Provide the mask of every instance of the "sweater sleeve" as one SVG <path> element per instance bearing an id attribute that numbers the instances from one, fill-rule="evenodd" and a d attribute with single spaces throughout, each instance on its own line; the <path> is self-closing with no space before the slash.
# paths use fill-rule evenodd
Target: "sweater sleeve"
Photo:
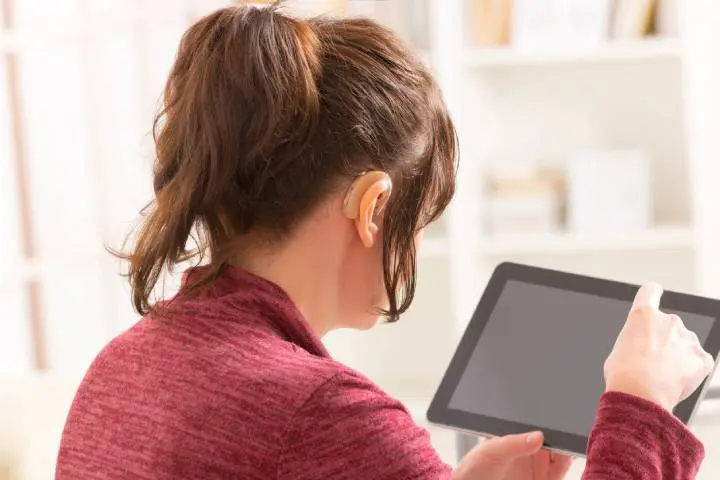
<path id="1" fill-rule="evenodd" d="M 591 433 L 587 451 L 587 464 L 582 480 L 605 480 L 611 478 L 617 480 L 690 480 L 695 478 L 704 456 L 704 449 L 702 444 L 675 416 L 653 403 L 637 397 L 621 393 L 611 392 L 603 395 L 600 404 L 595 425 Z"/>
<path id="2" fill-rule="evenodd" d="M 428 432 L 416 425 L 408 412 L 400 403 L 388 396 L 366 379 L 349 372 L 344 372 L 334 376 L 318 389 L 313 394 L 296 413 L 283 440 L 283 446 L 278 465 L 278 479 L 306 480 L 324 478 L 342 480 L 365 478 L 377 480 L 443 480 L 451 478 L 451 468 L 442 462 L 431 445 Z"/>

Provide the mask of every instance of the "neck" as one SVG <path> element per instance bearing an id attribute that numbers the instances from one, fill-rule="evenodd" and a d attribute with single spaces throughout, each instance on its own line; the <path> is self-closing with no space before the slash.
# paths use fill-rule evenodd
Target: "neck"
<path id="1" fill-rule="evenodd" d="M 243 249 L 243 254 L 236 255 L 231 263 L 235 266 L 273 282 L 284 290 L 303 315 L 315 333 L 321 337 L 334 328 L 338 310 L 337 301 L 339 296 L 338 287 L 339 260 L 342 256 L 336 242 L 315 233 L 300 231 L 278 248 L 259 249 L 250 247 Z"/>

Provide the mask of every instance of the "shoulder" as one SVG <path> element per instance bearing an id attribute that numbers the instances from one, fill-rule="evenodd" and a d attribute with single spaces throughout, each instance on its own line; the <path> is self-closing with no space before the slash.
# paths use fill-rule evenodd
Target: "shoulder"
<path id="1" fill-rule="evenodd" d="M 336 363 L 322 383 L 318 384 L 302 406 L 301 413 L 303 417 L 311 417 L 315 413 L 332 411 L 342 416 L 352 417 L 363 412 L 367 413 L 383 409 L 397 410 L 399 414 L 410 415 L 403 404 L 386 393 L 377 385 L 360 373 L 340 364 Z"/>
<path id="2" fill-rule="evenodd" d="M 292 342 L 280 341 L 274 339 L 269 347 L 271 351 L 259 356 L 252 355 L 256 358 L 248 362 L 247 357 L 243 362 L 242 375 L 245 379 L 239 380 L 244 383 L 250 378 L 251 382 L 258 382 L 262 390 L 270 390 L 265 393 L 287 396 L 288 406 L 299 408 L 309 402 L 320 392 L 333 388 L 339 378 L 350 371 L 347 367 L 335 361 L 331 358 L 321 357 L 308 352 Z M 248 369 L 248 363 L 254 364 L 255 368 Z"/>
<path id="3" fill-rule="evenodd" d="M 314 355 L 291 342 L 259 330 L 221 322 L 194 322 L 161 324 L 147 319 L 143 319 L 110 342 L 98 355 L 86 374 L 81 388 L 84 392 L 97 393 L 97 399 L 113 394 L 130 399 L 133 393 L 156 392 L 164 382 L 163 390 L 172 389 L 175 397 L 185 399 L 186 405 L 211 406 L 229 411 L 262 410 L 272 405 L 273 419 L 278 426 L 285 423 L 293 414 L 317 389 L 346 368 L 331 359 Z M 117 391 L 119 382 L 131 384 L 130 390 Z M 214 380 L 210 389 L 207 381 L 210 377 Z M 136 377 L 141 370 L 144 375 Z"/>

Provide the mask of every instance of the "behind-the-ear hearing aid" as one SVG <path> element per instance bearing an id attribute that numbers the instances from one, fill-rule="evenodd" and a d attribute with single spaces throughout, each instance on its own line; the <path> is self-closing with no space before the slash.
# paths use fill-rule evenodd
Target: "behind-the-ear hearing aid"
<path id="1" fill-rule="evenodd" d="M 346 195 L 343 206 L 343 214 L 350 219 L 359 220 L 361 212 L 367 212 L 368 215 L 376 214 L 382 211 L 390 195 L 392 188 L 392 181 L 387 173 L 380 171 L 371 171 L 362 175 L 355 180 L 350 187 Z M 368 218 L 368 223 L 372 224 L 372 218 Z"/>

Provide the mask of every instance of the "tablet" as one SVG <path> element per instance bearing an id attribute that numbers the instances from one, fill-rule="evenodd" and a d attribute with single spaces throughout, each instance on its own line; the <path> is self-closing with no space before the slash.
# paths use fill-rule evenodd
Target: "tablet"
<path id="1" fill-rule="evenodd" d="M 512 263 L 503 263 L 496 268 L 432 401 L 427 414 L 431 423 L 485 436 L 496 436 L 540 430 L 544 432 L 546 448 L 584 457 L 599 400 L 604 390 L 603 366 L 625 321 L 639 286 Z M 679 314 L 688 329 L 695 332 L 706 350 L 717 360 L 720 349 L 720 301 L 681 293 L 665 291 L 660 306 L 664 312 Z M 706 380 L 697 391 L 675 409 L 674 414 L 685 424 L 689 423 L 710 380 Z"/>

